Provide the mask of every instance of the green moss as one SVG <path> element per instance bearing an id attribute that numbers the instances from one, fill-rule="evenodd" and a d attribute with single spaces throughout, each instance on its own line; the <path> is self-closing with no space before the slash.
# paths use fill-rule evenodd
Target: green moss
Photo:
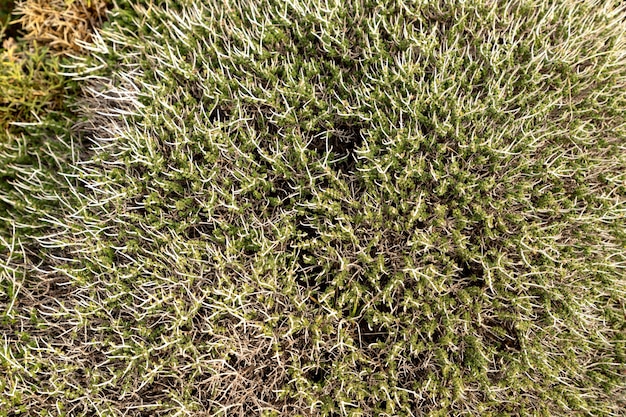
<path id="1" fill-rule="evenodd" d="M 61 351 L 47 343 L 56 326 L 45 313 L 47 307 L 55 305 L 57 317 L 63 316 L 64 300 L 54 278 L 49 279 L 47 274 L 57 267 L 48 248 L 43 247 L 37 239 L 50 233 L 50 224 L 70 197 L 68 181 L 61 173 L 70 171 L 70 164 L 78 149 L 79 138 L 70 139 L 70 127 L 77 120 L 71 109 L 73 98 L 77 93 L 76 85 L 60 74 L 62 61 L 40 46 L 16 37 L 19 33 L 16 25 L 7 26 L 2 22 L 3 45 L 0 49 L 0 289 L 0 333 L 4 342 L 0 350 L 0 415 L 33 415 L 31 388 L 38 390 L 39 377 L 51 371 L 65 373 L 65 368 L 54 362 L 54 354 Z M 66 406 L 60 401 L 54 408 L 46 410 L 37 406 L 36 415 L 55 415 Z M 50 383 L 60 389 L 59 393 L 69 388 L 56 375 Z"/>
<path id="2" fill-rule="evenodd" d="M 0 65 L 0 185 L 0 235 L 9 240 L 15 239 L 14 232 L 23 238 L 42 226 L 40 219 L 47 211 L 57 205 L 49 195 L 64 188 L 64 180 L 56 174 L 65 168 L 71 157 L 70 145 L 67 141 L 70 127 L 74 119 L 64 96 L 68 94 L 67 83 L 60 74 L 60 60 L 47 54 L 47 50 L 19 41 L 7 50 L 3 50 Z"/>
<path id="3" fill-rule="evenodd" d="M 23 403 L 35 410 L 54 410 L 54 402 L 77 404 L 73 415 L 137 413 L 271 415 L 619 415 L 624 405 L 624 313 L 626 125 L 625 11 L 612 2 L 600 9 L 591 2 L 482 2 L 419 4 L 404 2 L 283 2 L 267 0 L 228 2 L 167 2 L 169 7 L 119 3 L 91 58 L 74 64 L 89 82 L 82 110 L 90 125 L 79 125 L 93 146 L 87 151 L 73 146 L 77 163 L 65 192 L 44 194 L 60 205 L 40 246 L 49 251 L 47 280 L 59 273 L 56 303 L 46 304 L 46 325 L 81 337 L 71 343 L 45 332 L 29 335 L 42 347 L 3 365 L 14 370 L 28 358 L 40 365 L 39 380 L 12 378 Z M 39 390 L 54 392 L 47 403 L 32 403 Z M 99 376 L 81 374 L 79 368 L 99 370 Z"/>

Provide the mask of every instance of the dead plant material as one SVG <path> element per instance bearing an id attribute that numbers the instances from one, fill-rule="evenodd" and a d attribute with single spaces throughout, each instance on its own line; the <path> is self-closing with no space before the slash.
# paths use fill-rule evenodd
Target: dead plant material
<path id="1" fill-rule="evenodd" d="M 15 9 L 16 14 L 22 16 L 15 22 L 20 23 L 25 34 L 25 39 L 40 42 L 46 44 L 57 54 L 67 54 L 81 49 L 80 42 L 89 42 L 94 29 L 102 23 L 107 9 L 107 0 L 77 0 L 73 1 L 61 0 L 25 0 L 18 3 Z"/>

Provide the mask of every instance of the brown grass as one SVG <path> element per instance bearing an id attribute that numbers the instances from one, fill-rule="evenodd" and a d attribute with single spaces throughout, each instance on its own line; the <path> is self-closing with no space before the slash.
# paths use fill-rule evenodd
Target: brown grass
<path id="1" fill-rule="evenodd" d="M 94 29 L 102 23 L 107 9 L 107 0 L 78 0 L 74 1 L 56 0 L 24 0 L 17 3 L 15 13 L 22 16 L 17 21 L 22 27 L 25 33 L 25 39 L 47 44 L 56 54 L 65 54 L 80 50 L 80 42 L 89 42 Z"/>

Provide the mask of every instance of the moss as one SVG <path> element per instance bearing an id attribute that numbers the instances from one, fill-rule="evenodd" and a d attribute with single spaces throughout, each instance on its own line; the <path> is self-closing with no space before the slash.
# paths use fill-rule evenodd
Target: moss
<path id="1" fill-rule="evenodd" d="M 352 415 L 620 415 L 624 391 L 624 203 L 626 78 L 624 8 L 610 2 L 600 9 L 591 2 L 458 2 L 417 4 L 404 2 L 283 2 L 265 0 L 229 2 L 169 2 L 165 5 L 118 2 L 87 59 L 73 64 L 86 93 L 80 108 L 88 122 L 78 126 L 90 149 L 74 147 L 76 163 L 66 190 L 50 199 L 61 203 L 40 243 L 51 255 L 40 269 L 59 303 L 46 302 L 44 322 L 62 333 L 82 335 L 73 342 L 44 331 L 30 336 L 46 349 L 23 348 L 25 355 L 3 366 L 16 371 L 30 356 L 38 371 L 11 379 L 21 399 L 33 412 L 53 410 L 57 401 L 73 408 L 74 415 L 121 414 Z M 41 390 L 56 393 L 46 401 L 34 403 Z M 99 376 L 81 374 L 80 369 L 98 369 Z"/>
<path id="2" fill-rule="evenodd" d="M 54 256 L 64 256 L 58 251 L 51 251 L 37 240 L 51 231 L 49 225 L 72 197 L 67 178 L 63 174 L 71 173 L 71 165 L 80 149 L 81 138 L 71 136 L 71 127 L 76 123 L 75 98 L 78 92 L 77 85 L 61 73 L 68 60 L 51 54 L 50 49 L 24 37 L 24 31 L 18 21 L 1 21 L 2 47 L 0 51 L 0 330 L 4 343 L 0 349 L 0 384 L 2 392 L 0 400 L 0 415 L 32 414 L 32 395 L 22 391 L 24 381 L 32 387 L 40 376 L 51 370 L 62 372 L 51 381 L 62 392 L 69 390 L 68 398 L 79 395 L 83 389 L 65 385 L 63 374 L 68 369 L 51 360 L 60 350 L 58 346 L 43 342 L 41 335 L 52 336 L 58 327 L 47 319 L 45 310 L 55 304 L 61 317 L 67 292 L 58 282 L 58 277 L 49 277 L 51 269 L 57 274 L 65 268 L 54 261 Z M 41 415 L 52 415 L 66 406 L 58 402 L 53 410 L 41 410 Z M 19 15 L 19 11 L 14 10 L 10 19 Z"/>

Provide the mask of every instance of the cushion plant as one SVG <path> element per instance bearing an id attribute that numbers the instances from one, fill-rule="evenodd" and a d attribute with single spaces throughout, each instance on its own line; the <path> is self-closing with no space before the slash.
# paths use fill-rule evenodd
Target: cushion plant
<path id="1" fill-rule="evenodd" d="M 0 350 L 6 416 L 21 408 L 29 415 L 256 415 L 277 416 L 620 415 L 626 406 L 625 292 L 626 288 L 626 11 L 617 1 L 549 1 L 269 0 L 177 1 L 117 1 L 107 25 L 66 72 L 83 85 L 82 120 L 72 132 L 74 163 L 66 168 L 67 191 L 48 193 L 61 209 L 41 215 L 50 233 L 38 239 L 41 262 L 1 299 L 10 318 Z"/>

